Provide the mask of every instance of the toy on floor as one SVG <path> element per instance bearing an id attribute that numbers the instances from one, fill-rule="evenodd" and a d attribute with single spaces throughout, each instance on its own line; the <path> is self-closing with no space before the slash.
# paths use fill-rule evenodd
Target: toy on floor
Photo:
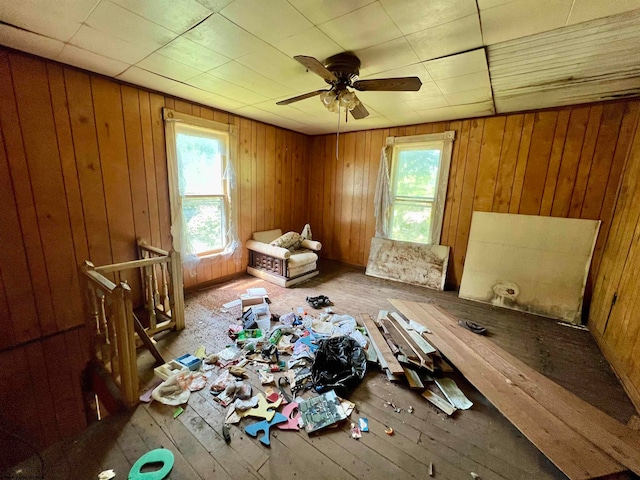
<path id="1" fill-rule="evenodd" d="M 259 438 L 261 443 L 266 446 L 270 446 L 270 428 L 275 425 L 280 423 L 287 422 L 288 419 L 282 413 L 276 412 L 271 421 L 264 420 L 250 425 L 245 428 L 245 433 L 253 437 L 257 437 L 259 431 L 263 431 L 264 435 Z"/>
<path id="2" fill-rule="evenodd" d="M 301 415 L 299 411 L 297 411 L 299 406 L 297 402 L 292 402 L 283 407 L 282 414 L 287 418 L 287 422 L 278 424 L 276 428 L 283 430 L 299 430 L 299 420 L 301 419 Z M 291 415 L 295 410 L 296 412 L 293 416 Z"/>
<path id="3" fill-rule="evenodd" d="M 279 407 L 282 402 L 282 398 L 279 398 L 275 403 L 270 403 L 267 401 L 262 393 L 257 394 L 258 398 L 258 406 L 244 411 L 238 412 L 239 417 L 253 416 L 263 418 L 268 421 L 271 421 L 276 413 L 276 409 Z"/>
<path id="4" fill-rule="evenodd" d="M 161 480 L 165 479 L 172 469 L 174 464 L 174 455 L 170 450 L 162 448 L 155 449 L 143 455 L 135 462 L 130 471 L 128 477 L 129 480 Z M 151 464 L 161 464 L 161 468 L 150 472 L 142 472 L 143 467 Z"/>

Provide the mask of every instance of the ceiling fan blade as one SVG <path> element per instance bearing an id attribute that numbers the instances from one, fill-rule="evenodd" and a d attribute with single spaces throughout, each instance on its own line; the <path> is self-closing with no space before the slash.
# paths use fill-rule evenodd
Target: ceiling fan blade
<path id="1" fill-rule="evenodd" d="M 308 56 L 299 55 L 292 57 L 306 67 L 309 70 L 315 73 L 330 82 L 337 82 L 338 78 L 330 71 L 319 61 L 316 58 Z"/>
<path id="2" fill-rule="evenodd" d="M 286 105 L 299 101 L 316 96 L 322 93 L 323 92 L 330 91 L 328 90 L 316 90 L 318 91 L 311 92 L 301 95 L 284 100 L 280 101 L 275 104 L 279 105 Z"/>
<path id="3" fill-rule="evenodd" d="M 399 78 L 388 78 L 380 79 L 360 80 L 353 82 L 353 88 L 360 91 L 416 91 L 420 90 L 422 83 L 419 77 L 401 77 Z"/>
<path id="4" fill-rule="evenodd" d="M 356 107 L 352 110 L 351 111 L 352 116 L 356 119 L 362 119 L 368 116 L 369 114 L 368 110 L 366 109 L 360 100 L 356 97 L 358 101 L 358 103 Z"/>

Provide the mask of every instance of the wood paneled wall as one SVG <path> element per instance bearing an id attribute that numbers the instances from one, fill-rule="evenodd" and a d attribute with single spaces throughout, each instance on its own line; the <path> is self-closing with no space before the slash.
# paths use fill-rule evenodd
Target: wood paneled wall
<path id="1" fill-rule="evenodd" d="M 635 134 L 631 151 L 624 169 L 622 181 L 610 229 L 606 240 L 600 268 L 596 277 L 589 320 L 589 327 L 626 389 L 636 407 L 640 412 L 640 217 L 640 124 L 635 126 Z"/>
<path id="2" fill-rule="evenodd" d="M 532 113 L 504 115 L 484 118 L 341 134 L 338 159 L 336 159 L 336 135 L 315 136 L 310 139 L 310 170 L 309 193 L 310 205 L 325 208 L 310 208 L 309 217 L 316 237 L 323 242 L 322 255 L 351 264 L 366 265 L 371 238 L 375 230 L 373 201 L 381 150 L 386 137 L 456 131 L 444 214 L 441 244 L 452 246 L 447 283 L 450 288 L 458 288 L 461 280 L 472 214 L 474 210 L 602 220 L 590 278 L 597 271 L 611 219 L 621 173 L 631 142 L 640 107 L 638 99 L 611 103 L 560 108 Z"/>
<path id="3" fill-rule="evenodd" d="M 256 230 L 276 228 L 300 231 L 306 222 L 307 184 L 307 136 L 154 93 L 50 61 L 0 48 L 0 261 L 0 400 L 2 425 L 20 433 L 40 446 L 79 431 L 86 425 L 79 388 L 80 374 L 87 360 L 87 350 L 77 268 L 86 258 L 99 265 L 135 259 L 137 237 L 148 239 L 152 245 L 167 249 L 171 247 L 169 198 L 162 107 L 167 106 L 185 113 L 237 125 L 239 146 L 236 166 L 239 232 L 242 243 Z M 194 272 L 184 272 L 186 288 L 209 282 L 246 270 L 247 257 L 245 248 L 240 261 L 202 261 Z M 0 434 L 0 448 L 4 452 L 14 451 L 8 438 Z M 125 277 L 135 289 L 140 279 L 135 272 Z"/>

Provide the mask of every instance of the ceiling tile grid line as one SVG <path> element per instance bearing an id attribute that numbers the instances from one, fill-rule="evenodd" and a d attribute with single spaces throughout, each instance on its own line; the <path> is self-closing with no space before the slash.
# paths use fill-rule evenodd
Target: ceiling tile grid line
<path id="1" fill-rule="evenodd" d="M 361 59 L 360 79 L 419 76 L 423 87 L 417 92 L 358 91 L 358 95 L 371 116 L 344 124 L 345 131 L 395 126 L 562 105 L 570 101 L 590 102 L 640 93 L 637 45 L 640 41 L 640 0 L 600 2 L 589 0 L 443 0 L 359 0 L 328 2 L 321 0 L 75 0 L 0 0 L 0 44 L 228 111 L 263 119 L 308 134 L 335 131 L 337 120 L 315 96 L 288 106 L 277 106 L 274 102 L 328 87 L 324 80 L 294 60 L 293 55 L 310 55 L 320 60 L 350 49 Z"/>

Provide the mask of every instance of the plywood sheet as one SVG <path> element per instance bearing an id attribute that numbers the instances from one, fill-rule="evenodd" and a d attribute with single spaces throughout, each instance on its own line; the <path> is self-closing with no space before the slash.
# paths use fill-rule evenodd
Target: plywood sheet
<path id="1" fill-rule="evenodd" d="M 485 212 L 474 212 L 459 297 L 580 324 L 584 290 L 591 260 L 601 221 Z"/>
<path id="2" fill-rule="evenodd" d="M 366 270 L 366 275 L 393 280 L 439 290 L 444 290 L 450 247 L 437 245 L 428 245 L 409 242 L 405 242 L 374 237 L 371 242 L 370 254 Z"/>

